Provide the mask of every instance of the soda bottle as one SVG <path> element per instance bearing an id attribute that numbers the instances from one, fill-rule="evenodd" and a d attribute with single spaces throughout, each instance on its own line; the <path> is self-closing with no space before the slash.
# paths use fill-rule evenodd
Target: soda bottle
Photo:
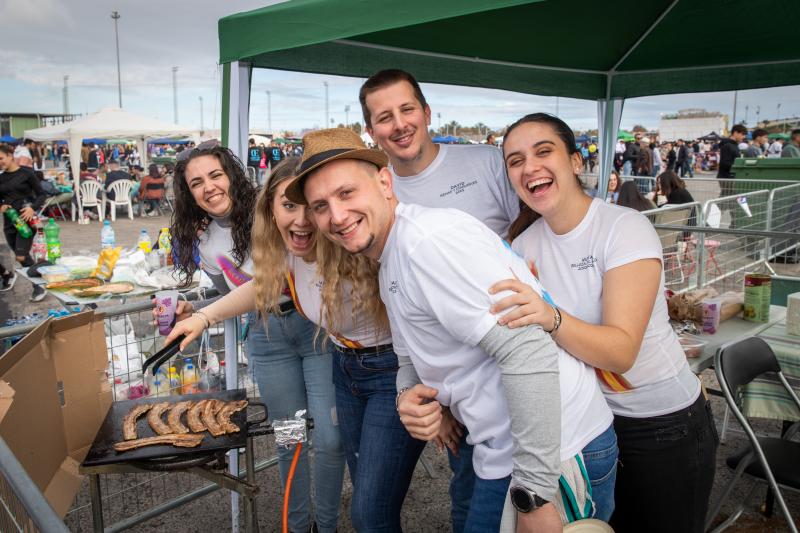
<path id="1" fill-rule="evenodd" d="M 113 228 L 108 220 L 105 220 L 102 227 L 101 232 L 101 249 L 110 248 L 115 248 L 115 233 Z"/>
<path id="2" fill-rule="evenodd" d="M 47 258 L 47 245 L 45 239 L 44 233 L 42 228 L 38 228 L 32 244 L 31 251 L 31 255 L 35 263 L 37 263 L 41 261 L 45 261 Z"/>
<path id="3" fill-rule="evenodd" d="M 219 390 L 223 391 L 226 390 L 226 371 L 225 360 L 219 362 Z"/>
<path id="4" fill-rule="evenodd" d="M 139 248 L 146 254 L 150 253 L 152 249 L 152 242 L 148 233 L 146 229 L 142 229 L 139 236 L 138 243 Z"/>
<path id="5" fill-rule="evenodd" d="M 176 395 L 181 395 L 181 380 L 180 376 L 177 371 L 176 367 L 173 366 L 169 368 L 168 376 L 169 380 L 169 386 L 171 394 Z"/>
<path id="6" fill-rule="evenodd" d="M 18 212 L 14 208 L 10 208 L 6 210 L 5 214 L 9 219 L 16 229 L 22 238 L 30 238 L 33 234 L 33 233 L 29 225 L 20 217 Z"/>
<path id="7" fill-rule="evenodd" d="M 169 232 L 169 229 L 165 227 L 166 228 L 162 228 L 158 237 L 158 241 L 159 249 L 164 250 L 164 255 L 169 256 L 171 252 L 171 236 Z"/>
<path id="8" fill-rule="evenodd" d="M 186 358 L 181 374 L 182 374 L 182 394 L 193 394 L 198 392 L 198 378 L 196 370 L 190 358 Z"/>
<path id="9" fill-rule="evenodd" d="M 54 263 L 61 255 L 61 245 L 59 236 L 60 230 L 59 226 L 55 222 L 53 218 L 50 218 L 48 224 L 44 227 L 44 231 L 47 248 L 47 260 Z"/>

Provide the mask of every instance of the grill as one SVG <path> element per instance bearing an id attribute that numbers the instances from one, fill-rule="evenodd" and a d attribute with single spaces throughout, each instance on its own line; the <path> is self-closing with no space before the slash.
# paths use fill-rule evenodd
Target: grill
<path id="1" fill-rule="evenodd" d="M 119 474 L 152 471 L 191 472 L 240 494 L 244 501 L 245 532 L 253 532 L 258 530 L 255 497 L 259 489 L 255 482 L 255 473 L 252 437 L 271 433 L 273 429 L 267 423 L 267 407 L 262 403 L 249 400 L 248 408 L 258 406 L 263 408 L 263 418 L 248 423 L 246 409 L 233 414 L 230 420 L 240 428 L 240 432 L 214 437 L 207 431 L 200 445 L 193 448 L 182 448 L 169 445 L 147 446 L 124 452 L 118 452 L 112 447 L 115 443 L 123 441 L 123 420 L 132 408 L 143 403 L 157 403 L 165 401 L 172 403 L 188 400 L 198 401 L 206 399 L 215 399 L 227 402 L 246 399 L 246 392 L 243 388 L 225 391 L 116 402 L 110 408 L 79 471 L 89 476 L 94 532 L 104 531 L 101 486 L 99 480 L 100 474 Z M 226 472 L 226 452 L 245 448 L 246 480 Z M 156 436 L 143 415 L 137 422 L 137 438 Z"/>

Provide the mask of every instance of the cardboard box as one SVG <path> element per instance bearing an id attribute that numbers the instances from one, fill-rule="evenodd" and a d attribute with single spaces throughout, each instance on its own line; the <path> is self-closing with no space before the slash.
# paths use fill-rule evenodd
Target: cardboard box
<path id="1" fill-rule="evenodd" d="M 47 319 L 0 358 L 0 433 L 27 472 L 59 516 L 65 517 L 82 483 L 77 469 L 87 453 L 112 402 L 112 392 L 105 373 L 107 358 L 103 319 L 89 311 L 58 319 Z"/>

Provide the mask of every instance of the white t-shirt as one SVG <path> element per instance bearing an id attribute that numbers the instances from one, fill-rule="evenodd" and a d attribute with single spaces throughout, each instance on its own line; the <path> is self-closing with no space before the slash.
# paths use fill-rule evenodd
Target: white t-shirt
<path id="1" fill-rule="evenodd" d="M 377 328 L 375 322 L 366 318 L 353 316 L 352 301 L 350 297 L 349 283 L 344 288 L 344 298 L 339 302 L 338 309 L 343 315 L 338 318 L 339 326 L 339 331 L 334 332 L 329 330 L 322 311 L 322 300 L 321 293 L 324 282 L 318 274 L 315 262 L 308 263 L 301 259 L 289 254 L 287 260 L 289 268 L 289 286 L 297 311 L 313 323 L 328 331 L 330 339 L 339 346 L 353 349 L 391 344 L 392 340 L 390 332 L 385 330 L 381 331 Z"/>
<path id="2" fill-rule="evenodd" d="M 248 254 L 242 265 L 237 265 L 231 252 L 233 248 L 233 239 L 230 226 L 221 225 L 217 220 L 213 220 L 199 238 L 199 253 L 201 261 L 201 268 L 211 276 L 223 276 L 229 289 L 232 290 L 252 279 L 254 270 L 252 260 Z"/>
<path id="3" fill-rule="evenodd" d="M 449 407 L 454 415 L 469 431 L 468 442 L 474 445 L 473 464 L 477 475 L 484 479 L 497 479 L 511 474 L 513 444 L 510 429 L 509 414 L 497 361 L 477 346 L 496 323 L 497 317 L 489 312 L 490 305 L 508 294 L 489 295 L 488 288 L 496 282 L 515 275 L 541 292 L 541 287 L 524 262 L 505 242 L 474 217 L 455 209 L 433 209 L 411 204 L 398 204 L 396 217 L 380 259 L 380 292 L 388 312 L 396 354 L 410 357 L 422 382 L 439 390 L 437 400 Z M 561 404 L 561 461 L 571 458 L 610 425 L 613 417 L 603 398 L 592 368 L 559 349 L 559 364 Z M 536 406 L 531 406 L 531 417 L 535 416 Z"/>
<path id="4" fill-rule="evenodd" d="M 541 218 L 514 240 L 512 247 L 535 267 L 535 271 L 549 291 L 556 304 L 570 314 L 588 323 L 602 324 L 603 277 L 609 270 L 641 259 L 655 258 L 662 262 L 662 248 L 658 235 L 648 219 L 635 210 L 613 205 L 594 199 L 585 217 L 575 229 L 563 235 L 556 235 Z M 700 382 L 691 372 L 677 337 L 669 323 L 667 303 L 664 297 L 664 275 L 662 270 L 659 290 L 637 359 L 632 368 L 621 376 L 608 371 L 596 371 L 610 408 L 616 414 L 639 418 L 655 416 L 673 412 L 691 405 L 700 393 Z"/>
<path id="5" fill-rule="evenodd" d="M 427 168 L 415 176 L 397 176 L 392 169 L 394 192 L 400 202 L 417 204 L 429 207 L 454 208 L 468 213 L 481 221 L 499 235 L 506 236 L 510 224 L 519 216 L 519 200 L 507 177 L 501 150 L 496 147 L 488 145 L 463 146 L 449 145 L 439 145 L 439 153 Z"/>

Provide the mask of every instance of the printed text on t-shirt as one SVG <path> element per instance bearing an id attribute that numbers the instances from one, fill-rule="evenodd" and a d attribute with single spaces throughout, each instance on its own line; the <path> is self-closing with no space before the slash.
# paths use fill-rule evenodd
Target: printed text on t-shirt
<path id="1" fill-rule="evenodd" d="M 440 197 L 444 197 L 453 194 L 457 195 L 462 193 L 467 189 L 465 188 L 473 186 L 478 183 L 477 180 L 474 180 L 469 182 L 461 182 L 451 185 L 450 189 L 440 194 Z"/>
<path id="2" fill-rule="evenodd" d="M 598 260 L 591 254 L 579 260 L 579 262 L 571 263 L 570 267 L 579 271 L 587 270 L 594 267 Z"/>

